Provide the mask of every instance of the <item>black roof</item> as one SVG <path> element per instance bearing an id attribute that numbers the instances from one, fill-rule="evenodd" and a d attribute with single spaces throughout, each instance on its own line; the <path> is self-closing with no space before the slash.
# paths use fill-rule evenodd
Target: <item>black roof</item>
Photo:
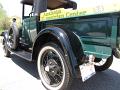
<path id="1" fill-rule="evenodd" d="M 22 0 L 21 3 L 28 4 L 29 5 L 33 5 L 33 1 L 35 0 Z"/>
<path id="2" fill-rule="evenodd" d="M 75 2 L 68 0 L 47 0 L 47 5 L 48 9 L 52 9 L 61 8 L 70 8 L 74 6 L 77 7 L 77 4 Z M 29 5 L 33 5 L 34 1 L 35 0 L 22 0 L 21 3 L 28 4 Z"/>

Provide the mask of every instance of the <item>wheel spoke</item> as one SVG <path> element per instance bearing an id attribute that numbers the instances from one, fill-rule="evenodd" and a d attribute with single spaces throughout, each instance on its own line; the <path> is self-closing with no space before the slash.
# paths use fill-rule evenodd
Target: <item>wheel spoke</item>
<path id="1" fill-rule="evenodd" d="M 47 58 L 46 56 L 43 61 L 43 66 L 46 67 L 48 59 Z"/>
<path id="2" fill-rule="evenodd" d="M 14 41 L 15 40 L 11 39 L 11 42 L 14 43 Z"/>
<path id="3" fill-rule="evenodd" d="M 49 78 L 48 84 L 51 85 L 52 85 L 53 81 L 51 78 L 52 78 L 48 73 L 48 80 Z"/>
<path id="4" fill-rule="evenodd" d="M 60 82 L 62 80 L 59 80 L 57 76 L 52 76 L 53 83 L 55 84 Z"/>
<path id="5" fill-rule="evenodd" d="M 54 76 L 49 74 L 49 71 L 47 74 L 49 81 L 48 83 L 51 85 L 58 83 L 60 83 L 62 79 L 63 72 L 61 71 L 60 71 Z"/>
<path id="6" fill-rule="evenodd" d="M 47 57 L 48 55 L 48 59 L 52 59 L 53 55 L 53 52 L 51 51 L 49 51 Z"/>
<path id="7" fill-rule="evenodd" d="M 62 76 L 58 74 L 55 75 L 58 76 L 61 80 L 62 78 Z"/>
<path id="8" fill-rule="evenodd" d="M 48 55 L 48 59 L 58 59 L 59 58 L 53 51 L 49 51 Z"/>

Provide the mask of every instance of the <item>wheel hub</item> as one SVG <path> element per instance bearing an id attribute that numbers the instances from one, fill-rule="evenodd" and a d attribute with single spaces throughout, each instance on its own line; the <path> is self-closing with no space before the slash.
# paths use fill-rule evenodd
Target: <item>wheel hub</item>
<path id="1" fill-rule="evenodd" d="M 47 63 L 45 67 L 45 71 L 51 76 L 55 76 L 60 69 L 59 65 L 57 63 L 54 59 L 50 59 Z"/>

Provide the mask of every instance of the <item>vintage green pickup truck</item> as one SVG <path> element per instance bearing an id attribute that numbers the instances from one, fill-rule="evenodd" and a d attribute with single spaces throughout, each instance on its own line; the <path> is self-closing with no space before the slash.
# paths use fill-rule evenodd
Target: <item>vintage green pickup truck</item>
<path id="1" fill-rule="evenodd" d="M 5 56 L 10 56 L 10 53 L 13 53 L 23 58 L 28 61 L 37 63 L 37 65 L 39 76 L 43 84 L 47 89 L 52 90 L 65 90 L 70 88 L 75 78 L 82 78 L 82 81 L 85 81 L 99 71 L 103 71 L 109 68 L 113 61 L 113 56 L 120 58 L 120 52 L 119 54 L 120 46 L 120 12 L 119 3 L 115 4 L 116 5 L 101 6 L 98 8 L 83 8 L 77 9 L 77 2 L 69 0 L 22 0 L 21 2 L 23 6 L 22 19 L 22 23 L 21 27 L 16 27 L 16 19 L 14 18 L 10 29 L 4 32 L 4 38 L 3 42 L 5 54 Z M 32 8 L 28 15 L 25 13 L 29 11 L 26 7 Z"/>

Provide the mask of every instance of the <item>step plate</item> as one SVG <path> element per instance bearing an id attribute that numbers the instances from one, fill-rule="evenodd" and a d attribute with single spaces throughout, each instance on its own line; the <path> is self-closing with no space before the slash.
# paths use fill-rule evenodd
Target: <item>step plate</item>
<path id="1" fill-rule="evenodd" d="M 18 56 L 27 60 L 28 61 L 32 61 L 32 53 L 21 50 L 17 51 L 12 51 L 12 53 Z"/>

